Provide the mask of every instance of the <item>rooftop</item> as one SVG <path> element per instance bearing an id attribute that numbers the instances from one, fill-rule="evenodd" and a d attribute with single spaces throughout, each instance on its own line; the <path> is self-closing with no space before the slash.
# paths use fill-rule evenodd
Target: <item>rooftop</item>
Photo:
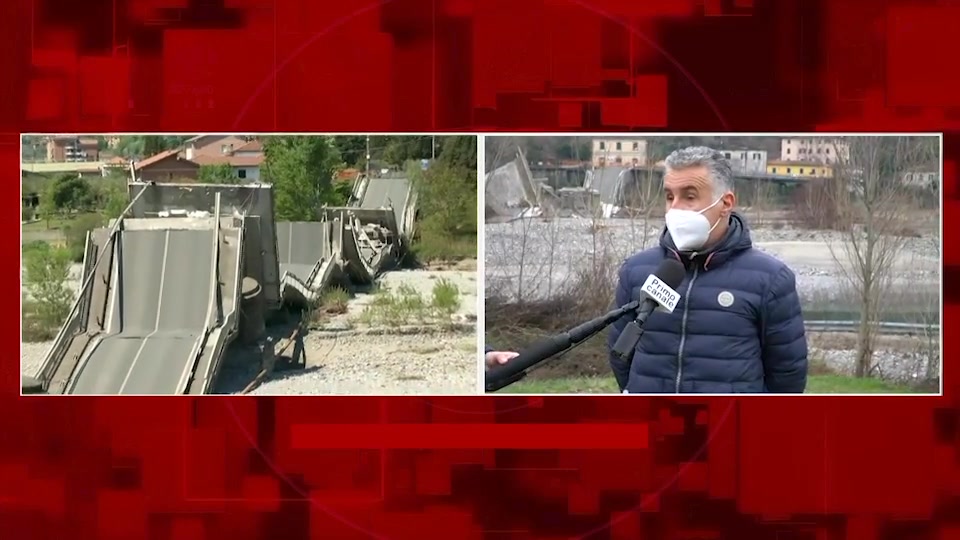
<path id="1" fill-rule="evenodd" d="M 179 148 L 174 148 L 154 155 L 144 159 L 136 163 L 135 168 L 138 170 L 149 166 L 159 162 L 169 157 L 177 155 L 179 152 Z"/>

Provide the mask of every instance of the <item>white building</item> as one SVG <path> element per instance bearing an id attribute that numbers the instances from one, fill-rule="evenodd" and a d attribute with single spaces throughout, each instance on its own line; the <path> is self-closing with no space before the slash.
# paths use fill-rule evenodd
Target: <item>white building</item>
<path id="1" fill-rule="evenodd" d="M 939 172 L 929 171 L 923 170 L 925 171 L 913 171 L 904 173 L 901 179 L 904 185 L 924 189 L 929 189 L 934 190 L 938 189 L 939 183 Z"/>
<path id="2" fill-rule="evenodd" d="M 746 173 L 765 174 L 768 160 L 767 152 L 763 150 L 721 150 L 725 158 L 729 161 L 734 172 L 739 173 Z"/>
<path id="3" fill-rule="evenodd" d="M 796 137 L 781 139 L 781 161 L 797 161 L 829 164 L 837 162 L 838 157 L 845 160 L 849 155 L 849 145 L 841 139 L 828 137 Z"/>
<path id="4" fill-rule="evenodd" d="M 603 139 L 593 139 L 592 144 L 592 163 L 594 167 L 613 166 L 642 166 L 647 164 L 647 143 L 645 139 L 616 138 L 605 138 Z"/>

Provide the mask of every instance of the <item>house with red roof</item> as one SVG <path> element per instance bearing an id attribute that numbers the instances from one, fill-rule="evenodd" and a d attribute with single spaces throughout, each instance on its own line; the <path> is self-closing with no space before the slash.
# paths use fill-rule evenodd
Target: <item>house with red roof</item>
<path id="1" fill-rule="evenodd" d="M 182 181 L 194 181 L 198 178 L 200 167 L 214 165 L 230 165 L 239 183 L 260 181 L 260 169 L 264 159 L 262 142 L 254 138 L 236 135 L 199 135 L 188 140 L 179 148 L 169 150 L 143 160 L 135 165 L 138 176 L 142 181 L 171 182 Z"/>
<path id="2" fill-rule="evenodd" d="M 181 149 L 177 148 L 159 153 L 137 162 L 134 166 L 138 180 L 144 182 L 157 182 L 162 183 L 185 182 L 195 182 L 198 176 L 199 165 L 181 155 Z"/>

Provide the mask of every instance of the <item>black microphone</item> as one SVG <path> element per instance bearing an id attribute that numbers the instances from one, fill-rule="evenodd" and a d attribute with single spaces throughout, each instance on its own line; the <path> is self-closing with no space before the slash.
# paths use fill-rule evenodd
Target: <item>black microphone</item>
<path id="1" fill-rule="evenodd" d="M 679 260 L 667 258 L 663 260 L 654 274 L 651 274 L 640 288 L 640 293 L 643 299 L 640 303 L 635 320 L 628 323 L 620 334 L 611 351 L 614 356 L 630 364 L 632 360 L 634 351 L 643 333 L 643 326 L 650 315 L 657 307 L 661 307 L 667 311 L 672 313 L 680 299 L 680 294 L 675 290 L 682 282 L 686 273 L 684 265 Z"/>
<path id="2" fill-rule="evenodd" d="M 488 369 L 485 376 L 485 387 L 487 392 L 495 391 L 514 383 L 523 378 L 530 367 L 572 347 L 595 335 L 624 316 L 635 312 L 640 305 L 641 301 L 633 301 L 602 316 L 577 326 L 563 333 L 538 341 L 505 364 Z"/>

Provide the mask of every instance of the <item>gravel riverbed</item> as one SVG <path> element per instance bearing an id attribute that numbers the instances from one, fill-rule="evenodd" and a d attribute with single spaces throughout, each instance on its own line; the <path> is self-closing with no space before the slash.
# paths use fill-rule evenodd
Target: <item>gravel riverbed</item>
<path id="1" fill-rule="evenodd" d="M 328 318 L 304 338 L 305 368 L 276 372 L 251 393 L 255 394 L 294 395 L 341 394 L 394 395 L 433 394 L 473 394 L 478 392 L 478 358 L 476 333 L 477 307 L 477 274 L 475 270 L 415 270 L 388 272 L 379 279 L 380 289 L 397 290 L 402 286 L 414 290 L 428 302 L 437 283 L 442 279 L 456 286 L 460 294 L 460 307 L 451 318 L 459 329 L 445 329 L 428 324 L 414 330 L 398 328 L 371 328 L 360 321 L 373 298 L 373 294 L 358 294 L 348 302 L 346 313 Z M 219 392 L 230 393 L 239 391 L 255 376 L 256 366 L 250 362 L 238 367 L 234 361 L 221 378 Z M 375 332 L 364 336 L 363 331 Z"/>
<path id="2" fill-rule="evenodd" d="M 607 255 L 614 272 L 623 259 L 643 249 L 657 244 L 663 225 L 662 220 L 650 220 L 644 228 L 643 222 L 624 219 L 593 220 L 574 218 L 561 218 L 550 220 L 531 219 L 485 224 L 485 296 L 513 302 L 521 294 L 528 300 L 548 297 Z M 781 223 L 777 226 L 752 228 L 751 235 L 755 246 L 786 262 L 794 271 L 805 312 L 838 319 L 858 316 L 860 306 L 845 276 L 843 248 L 844 235 L 836 232 L 798 229 Z M 891 309 L 925 313 L 929 319 L 921 322 L 939 323 L 941 273 L 939 239 L 932 230 L 919 237 L 908 238 L 894 262 L 892 283 L 885 297 L 885 305 Z M 874 358 L 884 379 L 900 382 L 914 382 L 925 378 L 927 362 L 939 362 L 939 339 L 917 335 L 902 337 L 903 343 L 891 348 L 883 344 L 875 352 Z M 855 339 L 825 344 L 811 337 L 811 359 L 815 358 L 831 371 L 842 374 L 852 374 L 855 367 Z"/>
<path id="3" fill-rule="evenodd" d="M 486 294 L 513 299 L 521 292 L 527 298 L 546 297 L 585 268 L 589 269 L 605 255 L 616 265 L 639 250 L 656 245 L 663 226 L 662 220 L 650 220 L 645 227 L 642 221 L 622 219 L 592 220 L 572 218 L 549 220 L 532 219 L 485 224 L 485 272 Z M 844 260 L 842 234 L 830 231 L 813 231 L 783 226 L 776 228 L 750 229 L 754 245 L 786 262 L 795 272 L 801 296 L 808 302 L 822 302 L 843 299 L 849 288 L 843 269 L 836 259 Z M 934 311 L 939 309 L 940 260 L 938 237 L 930 236 L 909 238 L 895 260 L 892 292 L 898 295 L 897 303 L 929 304 Z"/>
<path id="4" fill-rule="evenodd" d="M 380 288 L 393 289 L 405 286 L 416 290 L 428 303 L 435 284 L 442 279 L 454 284 L 459 291 L 460 307 L 451 318 L 456 327 L 426 326 L 419 330 L 400 333 L 387 329 L 368 335 L 356 332 L 361 325 L 359 320 L 372 298 L 372 294 L 358 294 L 348 302 L 348 312 L 323 322 L 324 330 L 308 333 L 303 340 L 306 368 L 277 371 L 255 390 L 253 394 L 292 395 L 344 394 L 473 394 L 478 392 L 478 375 L 479 355 L 477 351 L 476 326 L 478 307 L 476 262 L 442 270 L 418 270 L 390 272 L 380 278 Z M 216 391 L 220 393 L 241 392 L 260 370 L 258 360 L 246 353 L 226 358 Z M 52 342 L 21 343 L 21 374 L 32 376 L 37 372 Z"/>

